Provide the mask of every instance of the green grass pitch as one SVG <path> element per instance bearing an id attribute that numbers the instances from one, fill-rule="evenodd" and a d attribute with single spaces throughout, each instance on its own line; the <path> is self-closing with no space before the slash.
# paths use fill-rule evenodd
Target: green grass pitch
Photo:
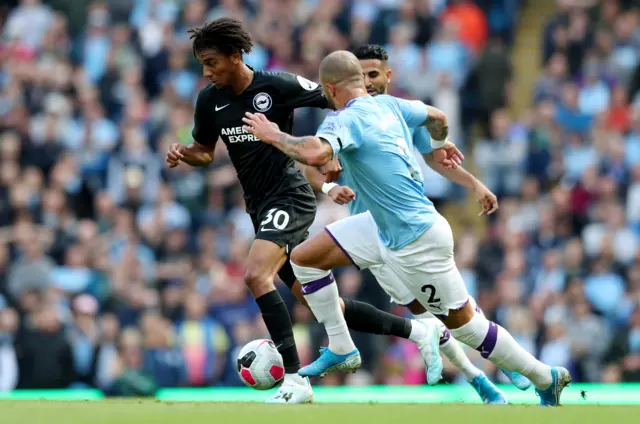
<path id="1" fill-rule="evenodd" d="M 573 405 L 556 408 L 543 408 L 532 405 L 490 406 L 459 404 L 326 404 L 279 406 L 253 403 L 198 403 L 166 402 L 154 400 L 110 400 L 93 402 L 57 401 L 0 401 L 0 422 L 8 424 L 160 424 L 252 424 L 263 423 L 286 424 L 411 424 L 415 423 L 531 424 L 571 423 L 582 424 L 638 424 L 640 420 L 640 406 L 613 406 Z"/>

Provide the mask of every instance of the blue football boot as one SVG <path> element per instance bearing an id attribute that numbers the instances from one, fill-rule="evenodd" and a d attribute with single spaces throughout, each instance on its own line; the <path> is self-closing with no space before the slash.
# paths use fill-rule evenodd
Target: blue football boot
<path id="1" fill-rule="evenodd" d="M 304 377 L 318 376 L 322 377 L 328 373 L 336 371 L 355 372 L 361 365 L 361 357 L 358 349 L 355 349 L 351 352 L 347 354 L 341 355 L 331 352 L 326 346 L 320 349 L 321 356 L 316 361 L 302 368 L 298 372 L 298 374 Z"/>

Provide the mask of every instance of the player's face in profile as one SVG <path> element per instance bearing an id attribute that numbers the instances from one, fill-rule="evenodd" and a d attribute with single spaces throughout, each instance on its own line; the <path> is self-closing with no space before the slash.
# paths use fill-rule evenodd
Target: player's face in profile
<path id="1" fill-rule="evenodd" d="M 363 70 L 364 81 L 368 94 L 375 96 L 378 94 L 386 94 L 391 75 L 391 70 L 387 68 L 386 64 L 377 59 L 365 59 L 359 61 Z"/>
<path id="2" fill-rule="evenodd" d="M 209 80 L 215 87 L 220 88 L 228 87 L 232 81 L 235 68 L 235 61 L 239 59 L 233 56 L 236 55 L 227 56 L 212 49 L 210 50 L 206 50 L 200 53 L 198 58 L 203 67 L 203 76 Z"/>

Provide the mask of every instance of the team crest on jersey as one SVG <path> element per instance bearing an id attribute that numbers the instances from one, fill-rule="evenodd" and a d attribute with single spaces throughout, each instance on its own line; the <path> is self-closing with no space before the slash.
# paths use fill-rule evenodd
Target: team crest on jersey
<path id="1" fill-rule="evenodd" d="M 307 91 L 311 91 L 315 90 L 318 86 L 318 84 L 298 75 L 299 76 L 296 76 L 297 80 L 302 87 Z"/>
<path id="2" fill-rule="evenodd" d="M 271 96 L 268 94 L 263 92 L 256 95 L 253 100 L 253 105 L 256 111 L 260 112 L 264 112 L 268 111 L 271 107 L 273 102 Z"/>

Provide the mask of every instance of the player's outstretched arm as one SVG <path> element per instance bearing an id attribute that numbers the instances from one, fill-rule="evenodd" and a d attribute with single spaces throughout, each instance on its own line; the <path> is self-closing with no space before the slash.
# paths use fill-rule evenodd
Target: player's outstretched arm
<path id="1" fill-rule="evenodd" d="M 246 113 L 246 117 L 242 119 L 245 123 L 244 129 L 265 143 L 270 144 L 277 148 L 290 157 L 297 161 L 306 165 L 315 166 L 323 166 L 333 158 L 333 150 L 331 146 L 328 142 L 317 137 L 311 136 L 295 137 L 281 131 L 276 124 L 271 122 L 263 114 L 259 114 Z"/>
<path id="2" fill-rule="evenodd" d="M 483 209 L 480 215 L 490 215 L 499 209 L 497 197 L 479 180 L 469 172 L 459 166 L 448 168 L 437 162 L 434 156 L 433 152 L 422 155 L 428 166 L 449 180 L 457 184 L 474 191 L 478 202 L 482 204 Z"/>
<path id="3" fill-rule="evenodd" d="M 423 157 L 427 165 L 435 171 L 449 180 L 468 189 L 474 189 L 479 180 L 460 166 L 453 168 L 446 168 L 437 162 L 433 152 L 427 154 L 423 154 Z"/>

